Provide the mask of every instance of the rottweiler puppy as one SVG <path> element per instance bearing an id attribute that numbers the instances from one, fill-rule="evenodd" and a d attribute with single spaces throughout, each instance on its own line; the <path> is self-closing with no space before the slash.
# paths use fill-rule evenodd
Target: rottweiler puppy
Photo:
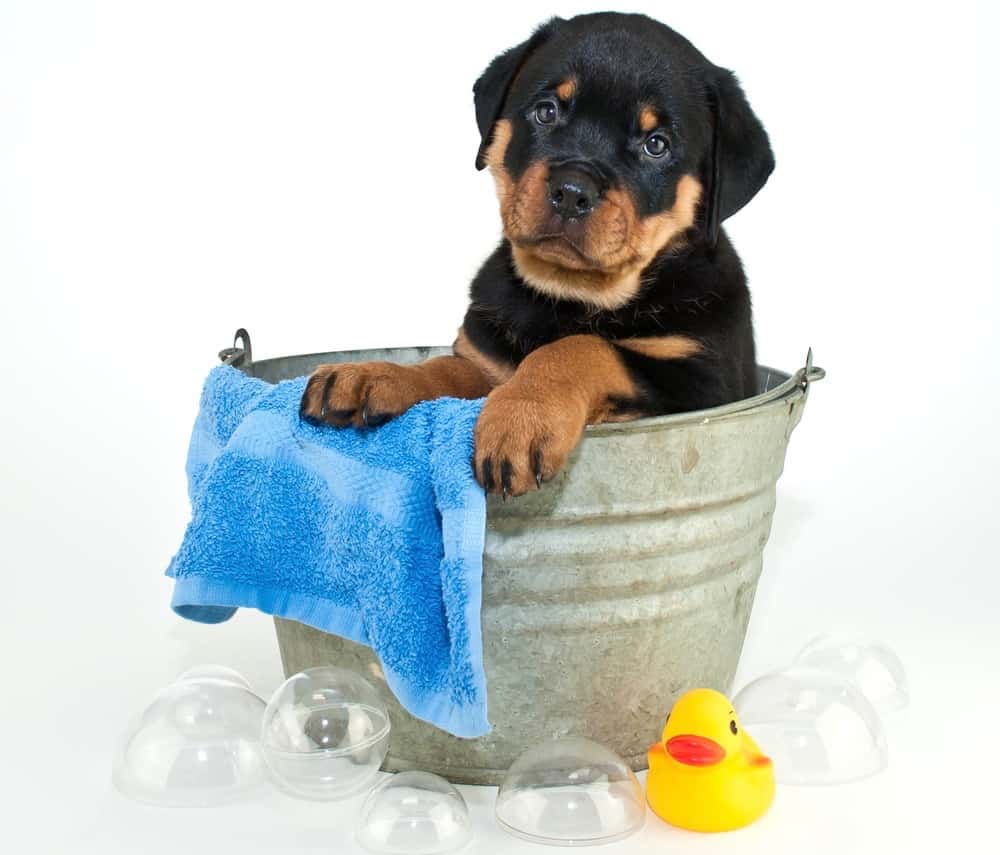
<path id="1" fill-rule="evenodd" d="M 759 192 L 775 165 L 768 138 L 732 73 L 709 62 L 690 42 L 666 26 L 642 15 L 603 13 L 547 21 L 525 41 L 496 57 L 474 85 L 475 112 L 481 139 L 475 166 L 489 169 L 496 184 L 504 237 L 471 283 L 471 301 L 451 354 L 409 367 L 380 362 L 320 366 L 309 380 L 302 402 L 302 416 L 337 426 L 378 426 L 418 402 L 442 396 L 487 398 L 475 430 L 474 473 L 487 492 L 516 496 L 537 487 L 560 471 L 588 424 L 708 408 L 757 393 L 750 297 L 742 265 L 720 224 Z"/>

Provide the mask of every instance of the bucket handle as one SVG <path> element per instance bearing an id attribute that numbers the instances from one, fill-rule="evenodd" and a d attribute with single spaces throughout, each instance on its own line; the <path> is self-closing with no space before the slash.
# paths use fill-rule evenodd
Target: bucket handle
<path id="1" fill-rule="evenodd" d="M 225 364 L 242 370 L 247 374 L 252 376 L 253 371 L 252 352 L 252 347 L 249 334 L 245 328 L 239 328 L 234 335 L 233 346 L 224 349 L 219 352 L 219 358 Z"/>
<path id="2" fill-rule="evenodd" d="M 813 364 L 813 352 L 811 346 L 808 350 L 804 366 L 798 370 L 792 378 L 798 386 L 807 391 L 810 384 L 823 379 L 826 375 L 826 370 Z"/>

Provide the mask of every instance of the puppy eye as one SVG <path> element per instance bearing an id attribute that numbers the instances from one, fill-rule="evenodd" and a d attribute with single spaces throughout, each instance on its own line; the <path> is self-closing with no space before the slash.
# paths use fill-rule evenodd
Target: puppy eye
<path id="1" fill-rule="evenodd" d="M 666 137 L 662 134 L 651 134 L 645 141 L 643 145 L 643 151 L 649 156 L 655 158 L 661 158 L 669 153 L 669 146 Z"/>
<path id="2" fill-rule="evenodd" d="M 559 108 L 555 102 L 550 100 L 540 101 L 535 107 L 533 114 L 536 122 L 541 125 L 549 125 L 554 123 L 558 117 Z"/>

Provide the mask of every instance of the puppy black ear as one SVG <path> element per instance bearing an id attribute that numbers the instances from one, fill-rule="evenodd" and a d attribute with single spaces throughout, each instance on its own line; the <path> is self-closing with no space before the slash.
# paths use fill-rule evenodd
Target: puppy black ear
<path id="1" fill-rule="evenodd" d="M 763 187 L 774 168 L 775 163 L 768 136 L 760 121 L 754 113 L 736 78 L 730 71 L 715 67 L 710 73 L 706 88 L 713 119 L 713 138 L 709 169 L 709 186 L 707 209 L 705 213 L 705 230 L 712 245 L 716 242 L 721 222 L 740 210 Z"/>
<path id="2" fill-rule="evenodd" d="M 481 171 L 485 166 L 485 153 L 492 140 L 494 126 L 501 116 L 508 91 L 519 70 L 530 55 L 550 38 L 561 19 L 555 17 L 538 27 L 529 39 L 497 56 L 474 84 L 473 89 L 476 118 L 481 137 L 481 141 L 476 160 L 476 168 Z"/>

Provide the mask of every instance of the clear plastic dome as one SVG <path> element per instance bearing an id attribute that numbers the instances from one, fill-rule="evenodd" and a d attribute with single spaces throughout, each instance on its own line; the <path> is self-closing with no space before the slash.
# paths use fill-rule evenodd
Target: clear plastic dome
<path id="1" fill-rule="evenodd" d="M 245 796 L 265 780 L 259 742 L 265 703 L 246 688 L 246 681 L 234 672 L 240 683 L 188 673 L 157 695 L 150 705 L 129 729 L 114 762 L 113 783 L 125 796 L 150 804 L 181 807 L 210 806 L 229 802 Z"/>
<path id="2" fill-rule="evenodd" d="M 214 664 L 206 664 L 193 667 L 181 674 L 175 682 L 180 682 L 192 680 L 225 682 L 243 688 L 248 691 L 252 691 L 252 687 L 243 675 L 234 669 L 227 666 Z"/>
<path id="3" fill-rule="evenodd" d="M 319 667 L 306 670 L 289 678 L 272 696 L 264 716 L 261 739 L 265 761 L 276 785 L 295 797 L 321 800 L 342 798 L 360 791 L 372 784 L 388 750 L 390 723 L 387 711 L 376 690 L 364 678 L 349 670 L 333 667 Z"/>
<path id="4" fill-rule="evenodd" d="M 605 843 L 626 837 L 643 826 L 646 807 L 643 791 L 635 775 L 625 762 L 611 750 L 586 738 L 566 737 L 547 742 L 526 751 L 511 766 L 498 792 L 495 813 L 499 826 L 516 836 L 535 842 L 567 846 Z"/>
<path id="5" fill-rule="evenodd" d="M 877 709 L 887 713 L 905 707 L 909 700 L 909 688 L 904 666 L 894 651 L 884 643 L 865 639 L 851 635 L 834 633 L 818 637 L 805 646 L 796 658 L 794 664 L 836 673 L 854 681 L 862 692 Z"/>
<path id="6" fill-rule="evenodd" d="M 370 851 L 390 855 L 437 855 L 458 850 L 471 840 L 472 833 L 467 805 L 459 792 L 445 778 L 426 772 L 411 771 L 395 774 L 371 792 L 363 805 L 358 825 L 357 836 L 362 845 Z"/>
<path id="7" fill-rule="evenodd" d="M 840 675 L 810 668 L 794 667 L 761 677 L 744 687 L 734 699 L 734 705 L 744 725 L 764 752 L 773 759 L 776 781 L 785 784 L 819 785 L 843 783 L 870 776 L 882 770 L 887 762 L 886 741 L 881 721 L 874 707 L 853 682 Z"/>

